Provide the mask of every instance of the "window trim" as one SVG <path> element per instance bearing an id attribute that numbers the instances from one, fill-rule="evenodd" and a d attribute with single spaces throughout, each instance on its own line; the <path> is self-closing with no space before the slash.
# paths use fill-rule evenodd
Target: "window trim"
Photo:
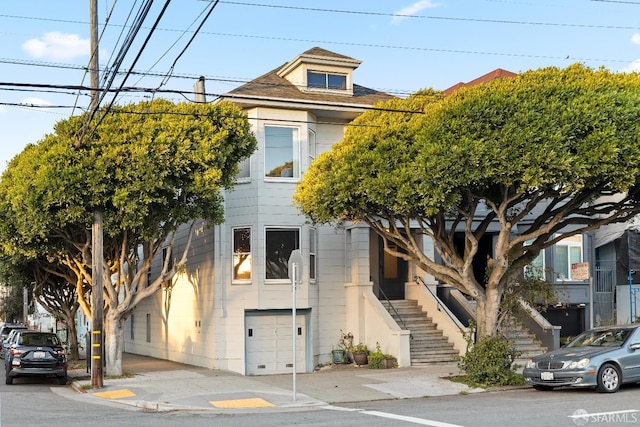
<path id="1" fill-rule="evenodd" d="M 307 69 L 306 78 L 306 89 L 310 91 L 334 92 L 337 93 L 348 93 L 348 81 L 349 75 L 346 73 L 334 72 L 321 70 L 317 70 Z M 309 83 L 309 78 L 310 74 L 323 75 L 324 77 L 324 84 L 322 87 L 318 86 L 311 86 Z M 334 88 L 330 87 L 329 80 L 329 76 L 334 76 L 344 78 L 344 88 Z"/>
<path id="2" fill-rule="evenodd" d="M 251 284 L 254 276 L 254 260 L 252 248 L 253 248 L 253 231 L 251 226 L 232 226 L 231 229 L 231 270 L 232 284 Z M 249 256 L 250 276 L 248 279 L 240 278 L 242 279 L 235 278 L 235 249 L 235 231 L 241 229 L 245 229 L 249 230 Z"/>
<path id="3" fill-rule="evenodd" d="M 248 176 L 244 177 L 240 177 L 240 170 L 236 178 L 236 183 L 247 183 L 251 182 L 252 174 L 251 176 L 252 160 L 253 156 L 249 156 L 249 157 L 239 162 L 238 165 L 239 165 L 245 162 L 248 164 Z"/>
<path id="4" fill-rule="evenodd" d="M 264 168 L 263 175 L 265 181 L 274 182 L 298 182 L 301 177 L 301 130 L 300 126 L 285 125 L 279 124 L 273 124 L 265 123 L 263 127 L 263 144 L 264 148 L 263 163 Z M 292 141 L 291 154 L 293 158 L 292 160 L 293 164 L 292 177 L 272 176 L 267 175 L 268 171 L 267 166 L 268 151 L 267 146 L 267 128 L 282 128 L 295 130 L 296 132 Z"/>
<path id="5" fill-rule="evenodd" d="M 264 284 L 291 284 L 291 280 L 287 277 L 274 279 L 267 279 L 267 262 L 268 254 L 267 250 L 268 234 L 269 231 L 297 231 L 297 244 L 295 249 L 300 249 L 302 231 L 300 226 L 294 226 L 281 225 L 277 226 L 264 226 L 264 243 L 263 247 L 264 253 L 263 261 L 264 275 Z"/>
<path id="6" fill-rule="evenodd" d="M 564 281 L 576 281 L 572 277 L 572 270 L 571 266 L 573 263 L 571 259 L 571 248 L 579 248 L 580 259 L 578 262 L 584 262 L 584 239 L 582 235 L 578 234 L 561 240 L 554 245 L 554 273 L 558 276 L 559 280 Z M 560 276 L 560 272 L 556 271 L 556 267 L 558 260 L 558 247 L 567 247 L 567 277 Z M 573 237 L 579 237 L 580 241 L 578 242 L 569 240 Z"/>

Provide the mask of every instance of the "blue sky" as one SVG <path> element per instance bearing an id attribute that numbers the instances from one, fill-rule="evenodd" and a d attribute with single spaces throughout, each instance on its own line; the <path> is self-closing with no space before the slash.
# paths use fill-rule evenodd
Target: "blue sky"
<path id="1" fill-rule="evenodd" d="M 595 68 L 603 66 L 614 71 L 640 70 L 640 0 L 363 0 L 318 2 L 285 0 L 219 1 L 193 42 L 176 61 L 211 2 L 198 0 L 172 0 L 133 69 L 140 73 L 129 76 L 124 86 L 190 91 L 199 75 L 206 76 L 206 93 L 217 94 L 224 93 L 283 64 L 311 47 L 317 46 L 361 60 L 362 64 L 353 77 L 357 84 L 403 96 L 423 88 L 445 89 L 461 81 L 469 81 L 497 68 L 518 72 L 548 66 L 564 67 L 577 61 Z M 90 85 L 84 70 L 89 60 L 89 1 L 22 0 L 1 2 L 0 11 L 0 137 L 0 170 L 29 143 L 37 143 L 60 120 L 79 113 L 90 104 L 88 95 L 66 90 L 42 91 L 8 84 Z M 99 0 L 100 56 L 101 67 L 111 66 L 127 34 L 127 15 L 136 13 L 144 1 Z M 123 62 L 123 69 L 130 69 L 165 2 L 156 0 Z M 117 103 L 142 101 L 144 94 L 137 93 L 117 97 Z M 63 106 L 67 108 L 33 108 L 28 105 Z M 179 95 L 161 95 L 177 101 L 186 99 Z M 114 81 L 114 88 L 122 83 L 121 76 Z"/>

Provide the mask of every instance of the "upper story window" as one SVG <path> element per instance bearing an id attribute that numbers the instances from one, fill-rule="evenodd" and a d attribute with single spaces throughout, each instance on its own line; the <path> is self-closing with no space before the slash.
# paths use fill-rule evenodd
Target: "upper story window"
<path id="1" fill-rule="evenodd" d="M 307 87 L 312 89 L 345 90 L 347 89 L 347 79 L 346 75 L 311 71 L 307 71 Z"/>
<path id="2" fill-rule="evenodd" d="M 265 177 L 282 178 L 291 178 L 298 179 L 300 176 L 300 156 L 299 133 L 298 128 L 269 126 L 265 126 Z"/>
<path id="3" fill-rule="evenodd" d="M 568 280 L 573 280 L 571 276 L 571 270 L 572 272 L 571 264 L 582 262 L 582 235 L 576 235 L 563 239 L 555 245 L 555 250 L 554 271 L 561 279 Z"/>
<path id="4" fill-rule="evenodd" d="M 545 252 L 543 248 L 529 265 L 525 266 L 525 273 L 530 277 L 534 277 L 540 279 L 545 279 L 545 265 L 544 254 Z M 524 244 L 526 245 L 530 245 L 532 241 L 529 241 Z"/>
<path id="5" fill-rule="evenodd" d="M 310 164 L 315 160 L 317 155 L 316 150 L 317 152 L 316 141 L 316 134 L 313 130 L 309 129 L 308 132 L 308 146 L 309 164 Z"/>
<path id="6" fill-rule="evenodd" d="M 251 165 L 250 158 L 248 158 L 238 163 L 239 171 L 239 172 L 236 178 L 238 182 L 246 182 L 250 181 L 251 176 L 250 173 L 250 167 Z"/>

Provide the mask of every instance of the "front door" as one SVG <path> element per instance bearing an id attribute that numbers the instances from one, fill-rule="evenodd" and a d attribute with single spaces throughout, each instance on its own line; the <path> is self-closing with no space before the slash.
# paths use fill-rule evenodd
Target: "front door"
<path id="1" fill-rule="evenodd" d="M 377 277 L 377 295 L 379 299 L 384 300 L 385 296 L 389 299 L 404 299 L 405 283 L 408 279 L 408 262 L 402 259 L 395 257 L 384 250 L 384 243 L 381 237 L 378 236 L 377 243 L 377 264 L 378 268 Z M 390 247 L 394 250 L 399 250 L 396 246 L 389 242 Z"/>

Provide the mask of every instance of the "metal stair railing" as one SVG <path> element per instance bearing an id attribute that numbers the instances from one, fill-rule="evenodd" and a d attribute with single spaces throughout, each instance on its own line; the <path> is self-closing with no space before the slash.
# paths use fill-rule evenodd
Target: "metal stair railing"
<path id="1" fill-rule="evenodd" d="M 393 311 L 402 325 L 403 329 L 411 331 L 410 330 L 406 325 L 404 321 L 396 309 L 391 302 L 391 301 L 384 292 L 380 286 L 378 290 L 388 305 Z M 413 339 L 413 336 L 410 332 L 410 339 Z"/>
<path id="2" fill-rule="evenodd" d="M 429 287 L 426 283 L 423 278 L 419 276 L 415 276 L 414 279 L 416 282 L 420 282 L 433 298 L 436 302 L 437 306 L 437 310 L 445 313 L 455 325 L 459 325 L 460 321 L 452 314 L 448 308 L 437 296 Z"/>

